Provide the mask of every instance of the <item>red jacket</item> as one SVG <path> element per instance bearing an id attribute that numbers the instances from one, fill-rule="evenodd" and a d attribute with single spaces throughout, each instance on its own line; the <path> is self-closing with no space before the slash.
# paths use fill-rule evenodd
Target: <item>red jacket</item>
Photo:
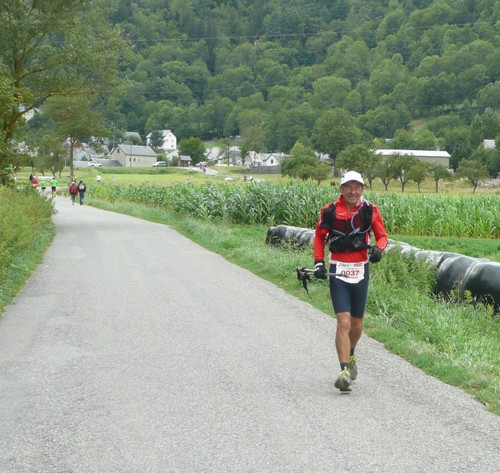
<path id="1" fill-rule="evenodd" d="M 366 233 L 366 239 L 367 245 L 370 241 L 369 233 L 373 233 L 375 237 L 377 246 L 384 250 L 388 242 L 387 236 L 380 211 L 376 205 L 370 203 L 373 209 L 372 214 L 371 231 Z M 319 226 L 323 218 L 323 213 L 331 204 L 327 204 L 320 210 L 320 217 L 316 226 L 314 241 L 314 260 L 317 261 L 325 260 L 325 243 L 329 232 L 329 228 Z M 359 251 L 335 253 L 330 253 L 330 262 L 334 261 L 347 262 L 368 262 L 367 248 Z M 343 196 L 340 196 L 338 200 L 334 202 L 335 206 L 335 218 L 339 220 L 350 220 L 359 209 L 365 200 L 361 198 L 359 203 L 350 211 L 345 202 Z"/>
<path id="2" fill-rule="evenodd" d="M 70 195 L 78 195 L 78 188 L 76 184 L 76 183 L 73 182 L 69 187 L 69 191 Z"/>

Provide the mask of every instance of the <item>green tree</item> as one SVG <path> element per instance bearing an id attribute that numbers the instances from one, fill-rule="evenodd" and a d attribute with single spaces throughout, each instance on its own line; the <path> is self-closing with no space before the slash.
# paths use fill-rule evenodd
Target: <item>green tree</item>
<path id="1" fill-rule="evenodd" d="M 151 133 L 150 142 L 150 146 L 156 151 L 157 149 L 162 147 L 163 143 L 163 136 L 162 131 L 158 130 L 153 130 Z"/>
<path id="2" fill-rule="evenodd" d="M 356 170 L 365 176 L 368 181 L 370 189 L 372 188 L 373 181 L 376 176 L 376 166 L 378 158 L 374 151 L 364 144 L 354 144 L 356 145 L 351 145 L 344 149 L 338 156 L 337 163 L 338 168 L 349 170 Z"/>
<path id="3" fill-rule="evenodd" d="M 335 163 L 339 153 L 348 146 L 356 143 L 360 138 L 361 133 L 353 117 L 346 111 L 342 109 L 333 109 L 326 111 L 318 118 L 314 127 L 311 139 L 313 145 L 318 152 L 328 154 L 333 161 L 333 169 L 335 174 Z"/>
<path id="4" fill-rule="evenodd" d="M 388 191 L 389 182 L 394 179 L 394 172 L 393 167 L 391 164 L 391 157 L 381 157 L 378 162 L 376 166 L 376 173 L 377 177 L 381 179 L 382 182 L 386 191 Z"/>
<path id="5" fill-rule="evenodd" d="M 351 84 L 349 80 L 333 76 L 328 77 L 323 77 L 318 79 L 313 86 L 313 93 L 311 98 L 311 102 L 319 111 L 327 108 L 342 107 L 347 96 L 351 91 Z"/>
<path id="6" fill-rule="evenodd" d="M 316 167 L 315 171 L 313 174 L 312 178 L 315 179 L 319 186 L 321 182 L 332 177 L 332 168 L 329 164 L 325 163 L 319 163 Z"/>
<path id="7" fill-rule="evenodd" d="M 385 138 L 394 136 L 396 130 L 408 128 L 411 120 L 411 116 L 405 104 L 399 104 L 396 109 L 386 105 L 380 106 L 374 109 L 368 111 L 363 115 L 359 117 L 358 121 L 361 127 L 376 137 Z"/>
<path id="8" fill-rule="evenodd" d="M 4 142 L 3 149 L 13 138 L 15 133 L 23 122 L 23 112 L 40 107 L 48 98 L 61 95 L 79 95 L 89 90 L 95 92 L 113 81 L 116 76 L 118 52 L 124 48 L 118 31 L 105 22 L 105 2 L 101 0 L 52 0 L 48 2 L 32 1 L 2 1 L 2 13 L 0 17 L 0 63 L 4 65 L 0 74 L 12 93 L 9 103 L 0 108 L 0 138 Z M 8 162 L 12 157 L 5 153 L 0 158 L 0 164 Z"/>
<path id="9" fill-rule="evenodd" d="M 242 162 L 243 166 L 249 151 L 261 152 L 265 152 L 266 148 L 264 138 L 264 134 L 262 128 L 258 127 L 251 127 L 246 129 L 242 136 L 243 136 L 243 141 L 240 148 Z"/>
<path id="10" fill-rule="evenodd" d="M 67 152 L 62 145 L 60 137 L 56 135 L 48 134 L 44 134 L 37 149 L 37 156 L 35 161 L 36 167 L 42 175 L 45 175 L 44 169 L 48 168 L 54 177 L 57 173 L 60 178 L 66 162 Z"/>
<path id="11" fill-rule="evenodd" d="M 404 192 L 405 186 L 409 179 L 408 174 L 409 170 L 417 164 L 417 158 L 407 155 L 403 155 L 399 153 L 396 153 L 389 157 L 389 168 L 392 172 L 392 176 L 400 181 L 401 187 L 401 191 Z"/>
<path id="12" fill-rule="evenodd" d="M 77 144 L 95 137 L 103 138 L 111 136 L 111 132 L 105 125 L 105 121 L 99 110 L 94 107 L 95 101 L 95 97 L 90 94 L 85 95 L 83 94 L 78 96 L 58 96 L 53 98 L 47 102 L 46 114 L 53 124 L 55 136 L 59 137 L 61 142 L 68 140 L 70 147 L 69 158 L 70 172 L 70 176 L 74 178 L 74 149 Z"/>
<path id="13" fill-rule="evenodd" d="M 449 129 L 445 133 L 445 149 L 451 154 L 450 164 L 452 169 L 456 170 L 460 161 L 469 158 L 473 151 L 471 144 L 471 129 L 467 126 L 463 125 L 458 127 Z"/>
<path id="14" fill-rule="evenodd" d="M 450 180 L 451 176 L 450 172 L 443 166 L 439 164 L 434 163 L 429 166 L 429 172 L 430 176 L 434 179 L 435 183 L 435 192 L 438 193 L 439 189 L 439 180 Z"/>
<path id="15" fill-rule="evenodd" d="M 185 155 L 190 156 L 192 163 L 196 164 L 204 160 L 206 151 L 205 146 L 202 140 L 198 138 L 194 137 L 186 138 L 180 140 L 178 144 L 179 152 L 181 155 Z"/>
<path id="16" fill-rule="evenodd" d="M 479 162 L 483 164 L 487 167 L 489 175 L 492 176 L 496 176 L 500 171 L 498 159 L 498 149 L 486 149 L 481 143 L 471 155 L 471 159 Z"/>
<path id="17" fill-rule="evenodd" d="M 429 164 L 419 160 L 417 160 L 408 170 L 405 174 L 407 181 L 412 181 L 417 183 L 418 192 L 420 194 L 421 184 L 429 174 Z"/>
<path id="18" fill-rule="evenodd" d="M 471 146 L 474 148 L 482 144 L 484 139 L 492 139 L 499 134 L 500 126 L 500 111 L 487 108 L 483 113 L 475 116 L 471 128 Z"/>
<path id="19" fill-rule="evenodd" d="M 466 180 L 471 184 L 473 189 L 474 194 L 481 181 L 488 178 L 488 171 L 485 165 L 477 161 L 464 159 L 460 162 L 455 175 L 459 178 L 462 178 Z"/>
<path id="20" fill-rule="evenodd" d="M 316 169 L 319 165 L 318 159 L 314 156 L 314 152 L 309 148 L 305 146 L 301 143 L 297 142 L 290 152 L 290 155 L 285 158 L 281 164 L 281 172 L 283 176 L 298 177 L 302 179 L 312 178 Z"/>

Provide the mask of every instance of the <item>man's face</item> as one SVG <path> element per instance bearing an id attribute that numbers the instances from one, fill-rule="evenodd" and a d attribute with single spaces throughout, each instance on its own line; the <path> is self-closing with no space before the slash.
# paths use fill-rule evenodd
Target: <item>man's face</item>
<path id="1" fill-rule="evenodd" d="M 364 187 L 362 184 L 356 181 L 349 181 L 342 185 L 340 189 L 343 197 L 346 202 L 349 206 L 356 206 L 363 193 Z"/>

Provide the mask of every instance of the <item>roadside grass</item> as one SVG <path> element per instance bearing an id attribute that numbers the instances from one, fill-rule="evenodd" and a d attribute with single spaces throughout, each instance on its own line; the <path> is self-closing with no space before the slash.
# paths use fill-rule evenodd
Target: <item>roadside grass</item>
<path id="1" fill-rule="evenodd" d="M 0 186 L 0 249 L 0 314 L 24 285 L 43 258 L 44 254 L 55 234 L 55 226 L 52 221 L 53 208 L 50 201 L 41 197 L 31 188 L 16 190 Z"/>
<path id="2" fill-rule="evenodd" d="M 420 262 L 409 262 L 403 259 L 398 251 L 394 250 L 388 253 L 380 264 L 372 266 L 372 280 L 367 310 L 366 333 L 381 342 L 392 352 L 406 359 L 429 374 L 468 392 L 495 414 L 500 416 L 500 353 L 499 349 L 500 331 L 500 320 L 489 307 L 436 299 L 433 295 L 434 283 L 433 270 Z M 203 221 L 181 216 L 165 210 L 149 208 L 127 203 L 111 203 L 92 199 L 89 203 L 97 207 L 169 225 L 204 247 L 221 255 L 230 261 L 252 272 L 333 317 L 327 282 L 312 279 L 309 285 L 309 296 L 297 279 L 295 269 L 300 266 L 308 266 L 312 258 L 312 249 L 296 250 L 272 247 L 264 243 L 268 227 L 261 225 L 230 225 L 213 221 Z M 419 245 L 418 237 L 414 237 L 411 243 L 418 247 L 428 246 L 434 242 L 426 240 Z M 430 249 L 441 250 L 436 247 Z"/>

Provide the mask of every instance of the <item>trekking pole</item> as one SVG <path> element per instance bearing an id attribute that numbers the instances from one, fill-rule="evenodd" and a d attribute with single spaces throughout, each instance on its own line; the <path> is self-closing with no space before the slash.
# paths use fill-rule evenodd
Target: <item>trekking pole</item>
<path id="1" fill-rule="evenodd" d="M 302 284 L 308 295 L 309 295 L 307 284 L 307 281 L 311 281 L 311 274 L 314 274 L 315 270 L 314 269 L 310 269 L 303 267 L 297 267 L 296 270 L 298 280 L 302 282 Z M 340 273 L 334 273 L 328 272 L 324 275 L 332 277 L 355 278 L 352 276 Z"/>

